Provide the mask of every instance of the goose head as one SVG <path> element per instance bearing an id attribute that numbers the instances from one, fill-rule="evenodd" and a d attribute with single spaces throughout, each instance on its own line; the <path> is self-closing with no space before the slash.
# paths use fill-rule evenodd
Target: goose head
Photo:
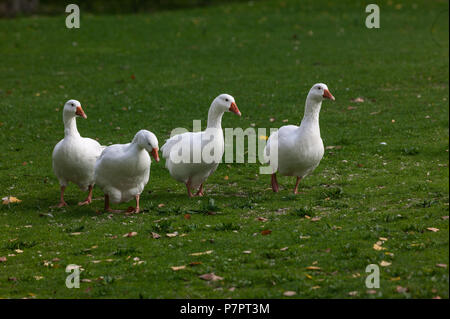
<path id="1" fill-rule="evenodd" d="M 72 118 L 78 116 L 82 116 L 85 120 L 87 117 L 83 110 L 79 101 L 71 99 L 66 102 L 63 109 L 63 114 L 65 118 Z"/>
<path id="2" fill-rule="evenodd" d="M 320 102 L 324 99 L 336 100 L 335 99 L 333 95 L 332 95 L 328 89 L 327 85 L 322 83 L 318 83 L 313 85 L 309 92 L 308 97 L 318 102 Z"/>
<path id="3" fill-rule="evenodd" d="M 135 136 L 133 140 L 133 142 L 135 142 L 142 148 L 148 151 L 152 156 L 155 160 L 157 162 L 159 162 L 159 158 L 158 151 L 159 150 L 157 137 L 151 132 L 147 130 L 140 130 Z"/>
<path id="4" fill-rule="evenodd" d="M 238 108 L 235 102 L 234 97 L 228 94 L 222 94 L 218 96 L 217 96 L 213 102 L 214 106 L 219 110 L 223 112 L 232 112 L 238 115 L 239 116 L 241 116 L 241 113 Z"/>

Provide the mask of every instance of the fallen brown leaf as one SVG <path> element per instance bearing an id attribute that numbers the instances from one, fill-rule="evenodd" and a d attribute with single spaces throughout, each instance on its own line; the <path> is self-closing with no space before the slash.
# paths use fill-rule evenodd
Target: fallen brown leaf
<path id="1" fill-rule="evenodd" d="M 176 237 L 178 234 L 178 232 L 173 232 L 175 233 L 167 233 L 166 236 L 170 238 Z"/>
<path id="2" fill-rule="evenodd" d="M 137 235 L 137 232 L 131 232 L 124 234 L 123 237 L 133 237 Z"/>
<path id="3" fill-rule="evenodd" d="M 180 266 L 173 266 L 170 268 L 174 271 L 176 271 L 181 270 L 186 268 L 186 266 L 184 265 Z"/>
<path id="4" fill-rule="evenodd" d="M 357 98 L 351 100 L 351 102 L 359 103 L 363 103 L 364 101 L 365 100 L 361 97 L 357 97 Z"/>
<path id="5" fill-rule="evenodd" d="M 321 268 L 317 266 L 309 266 L 304 269 L 311 270 L 321 270 Z"/>
<path id="6" fill-rule="evenodd" d="M 200 265 L 203 263 L 201 262 L 193 262 L 189 263 L 189 266 L 193 267 L 194 266 Z"/>
<path id="7" fill-rule="evenodd" d="M 207 254 L 211 254 L 213 251 L 213 250 L 210 250 L 203 252 L 192 253 L 189 255 L 194 256 L 198 256 Z"/>
<path id="8" fill-rule="evenodd" d="M 200 278 L 207 281 L 219 281 L 225 279 L 222 277 L 218 276 L 213 273 L 207 273 L 209 274 L 204 274 L 199 276 L 199 278 Z"/>
<path id="9" fill-rule="evenodd" d="M 294 291 L 287 291 L 283 292 L 284 297 L 285 296 L 289 296 L 288 297 L 296 295 L 296 292 Z"/>
<path id="10" fill-rule="evenodd" d="M 440 230 L 438 228 L 430 227 L 429 227 L 426 229 L 433 232 L 437 232 Z"/>
<path id="11" fill-rule="evenodd" d="M 20 203 L 21 201 L 21 200 L 13 196 L 9 196 L 7 197 L 3 197 L 2 200 L 2 204 L 6 205 L 12 203 Z"/>
<path id="12" fill-rule="evenodd" d="M 156 239 L 160 239 L 158 238 L 162 237 L 158 234 L 154 232 L 151 232 L 152 238 Z"/>
<path id="13" fill-rule="evenodd" d="M 264 230 L 262 231 L 261 232 L 261 233 L 263 236 L 271 234 L 273 232 L 270 230 Z"/>
<path id="14" fill-rule="evenodd" d="M 436 264 L 436 267 L 445 268 L 447 268 L 447 264 Z"/>
<path id="15" fill-rule="evenodd" d="M 384 248 L 379 245 L 375 243 L 373 246 L 373 249 L 378 251 L 386 249 Z"/>
<path id="16" fill-rule="evenodd" d="M 398 293 L 403 293 L 408 291 L 408 288 L 400 286 L 398 286 L 397 285 L 396 290 Z"/>

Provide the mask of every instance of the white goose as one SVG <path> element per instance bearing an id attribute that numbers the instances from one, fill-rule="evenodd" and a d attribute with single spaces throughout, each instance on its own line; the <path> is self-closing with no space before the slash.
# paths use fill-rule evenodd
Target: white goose
<path id="1" fill-rule="evenodd" d="M 298 194 L 298 186 L 301 179 L 308 175 L 319 165 L 324 153 L 324 148 L 320 133 L 319 120 L 319 114 L 323 98 L 334 100 L 335 99 L 328 89 L 327 85 L 321 83 L 317 83 L 311 88 L 306 99 L 306 103 L 304 115 L 300 126 L 291 125 L 283 126 L 276 132 L 270 135 L 265 148 L 264 154 L 272 169 L 271 182 L 273 191 L 278 192 L 279 188 L 276 176 L 277 170 L 281 175 L 288 176 L 296 176 L 297 180 L 294 190 L 294 194 Z"/>
<path id="2" fill-rule="evenodd" d="M 115 203 L 126 202 L 135 198 L 137 207 L 132 210 L 136 213 L 140 212 L 139 203 L 140 195 L 149 180 L 151 160 L 149 154 L 150 153 L 158 163 L 159 159 L 158 152 L 158 140 L 154 134 L 146 130 L 140 130 L 135 136 L 130 144 L 117 144 L 109 146 L 103 151 L 95 166 L 95 182 L 103 191 L 105 195 L 105 210 L 111 212 L 120 212 L 110 209 L 109 202 Z"/>
<path id="3" fill-rule="evenodd" d="M 79 205 L 86 205 L 92 202 L 92 191 L 94 183 L 94 169 L 95 163 L 104 148 L 96 140 L 81 137 L 77 129 L 76 122 L 76 117 L 81 116 L 86 119 L 87 117 L 83 110 L 79 101 L 75 100 L 70 100 L 65 103 L 63 110 L 64 132 L 64 139 L 57 143 L 53 151 L 52 158 L 53 170 L 59 181 L 61 189 L 59 207 L 68 206 L 64 199 L 64 191 L 70 181 L 76 184 L 84 191 L 88 190 L 89 192 L 87 197 L 84 201 L 79 203 Z"/>
<path id="4" fill-rule="evenodd" d="M 207 126 L 206 130 L 201 132 L 188 132 L 172 136 L 161 148 L 163 156 L 166 160 L 166 167 L 171 175 L 174 179 L 185 184 L 187 188 L 188 196 L 192 198 L 191 188 L 198 189 L 196 196 L 203 196 L 203 184 L 206 180 L 217 168 L 224 152 L 224 140 L 221 122 L 224 112 L 232 112 L 240 116 L 242 116 L 237 106 L 233 97 L 227 94 L 222 94 L 216 97 L 209 108 Z"/>

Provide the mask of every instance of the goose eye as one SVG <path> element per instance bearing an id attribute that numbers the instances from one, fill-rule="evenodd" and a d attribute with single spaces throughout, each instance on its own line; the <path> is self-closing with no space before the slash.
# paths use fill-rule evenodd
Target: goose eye
<path id="1" fill-rule="evenodd" d="M 230 100 L 227 98 L 224 100 L 227 102 Z"/>

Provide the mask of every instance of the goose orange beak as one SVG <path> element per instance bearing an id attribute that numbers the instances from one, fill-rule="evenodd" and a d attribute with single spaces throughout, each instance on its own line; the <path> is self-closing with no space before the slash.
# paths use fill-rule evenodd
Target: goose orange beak
<path id="1" fill-rule="evenodd" d="M 75 114 L 84 118 L 85 120 L 87 117 L 83 110 L 81 106 L 78 106 L 76 109 L 76 110 Z"/>
<path id="2" fill-rule="evenodd" d="M 153 148 L 151 152 L 152 157 L 154 158 L 156 162 L 159 162 L 160 158 L 159 160 L 158 148 Z"/>
<path id="3" fill-rule="evenodd" d="M 331 94 L 329 90 L 325 89 L 324 92 L 323 97 L 334 101 L 335 99 L 335 97 Z"/>
<path id="4" fill-rule="evenodd" d="M 241 116 L 241 112 L 239 110 L 237 106 L 234 102 L 232 102 L 230 108 L 229 107 L 230 112 L 232 112 L 238 115 L 239 116 Z"/>

